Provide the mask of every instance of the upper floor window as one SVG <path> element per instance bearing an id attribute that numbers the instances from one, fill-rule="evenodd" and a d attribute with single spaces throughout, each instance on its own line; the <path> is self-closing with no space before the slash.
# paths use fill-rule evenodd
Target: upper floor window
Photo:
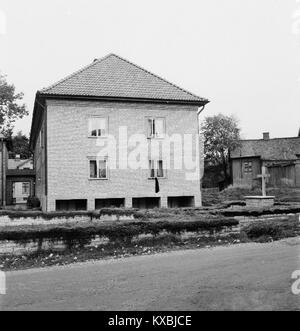
<path id="1" fill-rule="evenodd" d="M 89 136 L 92 137 L 103 137 L 107 136 L 108 132 L 108 122 L 107 118 L 99 117 L 93 117 L 89 119 Z"/>
<path id="2" fill-rule="evenodd" d="M 247 173 L 252 173 L 252 162 L 250 161 L 246 162 L 244 162 L 244 172 Z"/>
<path id="3" fill-rule="evenodd" d="M 95 160 L 89 160 L 90 170 L 90 179 L 108 179 L 108 169 L 107 160 L 105 159 L 99 160 L 93 159 Z"/>
<path id="4" fill-rule="evenodd" d="M 165 118 L 161 118 L 157 117 L 158 118 L 147 118 L 147 134 L 148 138 L 163 138 L 165 134 Z"/>
<path id="5" fill-rule="evenodd" d="M 154 178 L 163 178 L 165 177 L 165 173 L 163 160 L 149 160 L 149 164 L 150 174 L 149 178 L 153 179 Z"/>

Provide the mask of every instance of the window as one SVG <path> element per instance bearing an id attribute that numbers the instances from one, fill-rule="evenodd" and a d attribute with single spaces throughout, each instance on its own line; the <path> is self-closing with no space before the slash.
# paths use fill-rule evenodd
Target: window
<path id="1" fill-rule="evenodd" d="M 90 169 L 90 179 L 107 179 L 108 177 L 107 160 L 91 160 L 89 161 Z"/>
<path id="2" fill-rule="evenodd" d="M 30 195 L 30 183 L 28 182 L 23 182 L 22 185 L 22 195 Z"/>
<path id="3" fill-rule="evenodd" d="M 108 131 L 107 126 L 108 128 L 107 121 L 108 123 L 107 118 L 95 117 L 89 119 L 89 136 L 92 137 L 103 137 L 107 136 Z"/>
<path id="4" fill-rule="evenodd" d="M 165 134 L 165 119 L 163 118 L 148 118 L 147 121 L 147 132 L 148 138 L 163 138 Z"/>
<path id="5" fill-rule="evenodd" d="M 250 161 L 246 162 L 244 162 L 244 172 L 247 173 L 252 173 L 252 162 Z"/>
<path id="6" fill-rule="evenodd" d="M 158 178 L 164 178 L 165 176 L 165 172 L 163 162 L 162 160 L 156 160 L 158 161 L 153 160 L 149 160 L 150 178 L 152 179 L 157 177 Z"/>

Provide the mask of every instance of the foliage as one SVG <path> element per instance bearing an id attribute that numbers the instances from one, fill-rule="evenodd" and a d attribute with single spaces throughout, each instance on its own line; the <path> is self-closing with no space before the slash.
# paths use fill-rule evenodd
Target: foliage
<path id="1" fill-rule="evenodd" d="M 1 133 L 11 136 L 16 120 L 20 119 L 29 114 L 26 109 L 25 104 L 20 104 L 20 102 L 23 98 L 23 93 L 16 93 L 15 85 L 11 84 L 7 84 L 6 77 L 0 74 L 0 129 Z"/>
<path id="2" fill-rule="evenodd" d="M 20 131 L 16 135 L 12 137 L 12 146 L 13 150 L 11 154 L 11 156 L 15 157 L 16 155 L 20 155 L 20 158 L 23 159 L 29 159 L 32 155 L 32 154 L 29 147 L 29 138 Z"/>
<path id="3" fill-rule="evenodd" d="M 249 239 L 256 241 L 268 241 L 267 238 L 271 240 L 278 240 L 289 237 L 294 237 L 300 234 L 299 222 L 296 218 L 294 219 L 287 218 L 286 220 L 276 221 L 255 222 L 247 226 L 243 231 L 245 232 Z"/>
<path id="4" fill-rule="evenodd" d="M 30 208 L 39 208 L 40 206 L 40 201 L 37 197 L 33 196 L 29 196 L 31 197 L 28 197 L 27 202 L 27 206 Z"/>
<path id="5" fill-rule="evenodd" d="M 165 221 L 153 222 L 131 222 L 126 224 L 118 223 L 110 224 L 100 223 L 81 225 L 76 224 L 72 225 L 68 224 L 63 225 L 43 226 L 37 226 L 3 227 L 0 233 L 0 240 L 23 241 L 37 241 L 41 239 L 45 239 L 57 241 L 62 240 L 72 247 L 76 243 L 93 239 L 97 236 L 109 238 L 112 241 L 120 241 L 126 243 L 131 242 L 133 237 L 143 234 L 149 234 L 156 235 L 161 232 L 165 231 L 174 234 L 178 234 L 185 231 L 197 232 L 200 231 L 218 231 L 225 227 L 230 227 L 238 225 L 238 221 L 231 219 L 220 218 L 216 219 L 202 221 L 201 219 L 190 222 L 169 222 Z"/>
<path id="6" fill-rule="evenodd" d="M 227 171 L 229 159 L 229 155 L 230 151 L 238 147 L 240 138 L 240 130 L 237 119 L 233 116 L 226 116 L 221 114 L 209 117 L 206 117 L 201 127 L 202 133 L 204 137 L 204 146 L 205 158 L 206 164 L 213 165 L 222 165 L 225 179 L 228 179 L 228 171 Z"/>

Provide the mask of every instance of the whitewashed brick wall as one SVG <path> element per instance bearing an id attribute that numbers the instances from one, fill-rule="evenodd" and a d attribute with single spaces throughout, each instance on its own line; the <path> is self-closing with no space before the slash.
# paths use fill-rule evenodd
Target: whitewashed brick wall
<path id="1" fill-rule="evenodd" d="M 166 117 L 166 131 L 168 135 L 177 134 L 198 134 L 197 107 L 193 106 L 164 105 L 152 104 L 114 103 L 75 101 L 65 101 L 47 100 L 47 123 L 48 141 L 47 145 L 48 155 L 48 186 L 47 211 L 55 211 L 55 201 L 61 199 L 88 199 L 88 210 L 93 210 L 95 206 L 95 199 L 106 198 L 125 198 L 126 207 L 131 207 L 131 197 L 161 197 L 162 207 L 167 207 L 167 196 L 194 196 L 196 206 L 201 206 L 200 180 L 186 180 L 186 170 L 168 170 L 166 179 L 160 179 L 160 193 L 155 194 L 155 184 L 153 180 L 148 180 L 148 170 L 109 170 L 109 180 L 89 181 L 89 173 L 88 156 L 96 156 L 99 150 L 96 144 L 96 140 L 88 137 L 88 117 L 96 115 L 109 117 L 109 133 L 117 137 L 119 126 L 128 126 L 128 136 L 135 134 L 146 134 L 145 119 L 148 116 Z"/>

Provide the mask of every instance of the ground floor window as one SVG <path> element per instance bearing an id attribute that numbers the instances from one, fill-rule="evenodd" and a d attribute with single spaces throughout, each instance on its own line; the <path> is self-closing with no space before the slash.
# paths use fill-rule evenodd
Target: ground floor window
<path id="1" fill-rule="evenodd" d="M 160 198 L 154 197 L 147 197 L 143 198 L 133 198 L 132 200 L 132 204 L 133 208 L 142 209 L 147 209 L 160 208 Z"/>
<path id="2" fill-rule="evenodd" d="M 72 211 L 87 210 L 87 200 L 83 199 L 76 199 L 74 200 L 56 200 L 56 211 Z"/>
<path id="3" fill-rule="evenodd" d="M 168 197 L 168 208 L 179 208 L 190 207 L 194 207 L 195 205 L 194 197 L 192 196 L 181 196 L 179 197 Z"/>
<path id="4" fill-rule="evenodd" d="M 125 205 L 125 199 L 123 198 L 117 198 L 113 199 L 95 199 L 95 209 L 110 208 L 123 208 Z"/>
<path id="5" fill-rule="evenodd" d="M 25 195 L 29 196 L 30 194 L 30 183 L 28 182 L 23 182 L 22 185 L 22 194 Z"/>
<path id="6" fill-rule="evenodd" d="M 12 195 L 13 203 L 15 204 L 19 204 L 26 203 L 27 200 L 30 195 L 30 182 L 13 182 L 12 187 Z"/>
<path id="7" fill-rule="evenodd" d="M 252 161 L 246 161 L 248 162 L 244 162 L 244 172 L 247 173 L 252 173 Z"/>

